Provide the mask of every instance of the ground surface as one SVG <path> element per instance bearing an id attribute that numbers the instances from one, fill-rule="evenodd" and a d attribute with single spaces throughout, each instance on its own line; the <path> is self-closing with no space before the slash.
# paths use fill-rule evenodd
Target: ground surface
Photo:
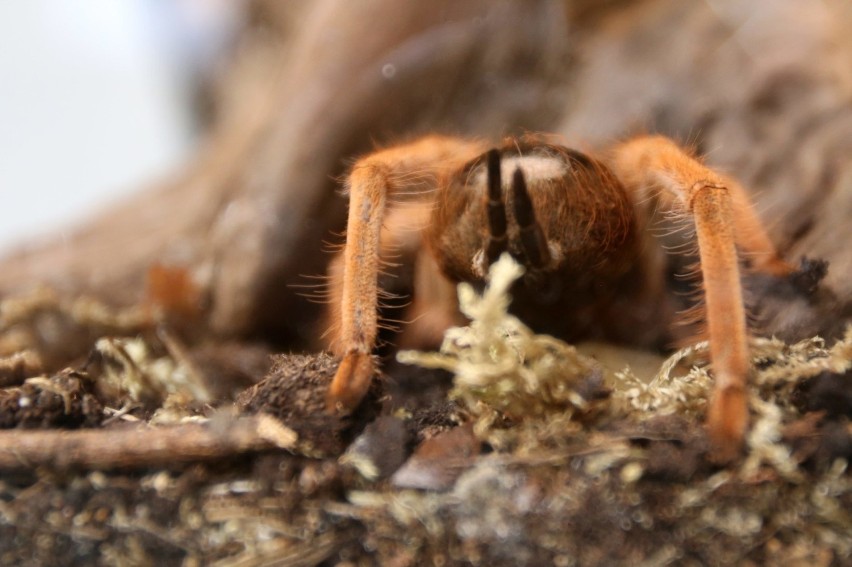
<path id="1" fill-rule="evenodd" d="M 133 318 L 94 319 L 59 303 L 42 301 L 38 310 L 5 310 L 5 340 L 48 324 L 109 335 L 134 335 L 100 342 L 69 371 L 40 373 L 38 356 L 7 357 L 2 372 L 7 387 L 0 392 L 0 467 L 0 563 L 28 565 L 371 565 L 472 564 L 505 565 L 720 564 L 839 565 L 852 562 L 852 479 L 845 465 L 852 454 L 848 368 L 852 353 L 850 337 L 831 346 L 815 339 L 792 345 L 762 339 L 753 343 L 752 422 L 747 454 L 726 467 L 713 462 L 701 423 L 711 378 L 701 360 L 701 344 L 668 361 L 653 381 L 641 380 L 598 346 L 585 348 L 600 361 L 546 337 L 537 336 L 501 311 L 498 294 L 479 301 L 489 325 L 477 322 L 449 337 L 441 355 L 406 355 L 426 365 L 453 369 L 458 376 L 453 384 L 447 372 L 394 363 L 356 414 L 339 419 L 323 412 L 325 391 L 337 363 L 327 354 L 273 356 L 255 345 L 181 342 L 162 322 L 157 329 L 133 328 Z"/>

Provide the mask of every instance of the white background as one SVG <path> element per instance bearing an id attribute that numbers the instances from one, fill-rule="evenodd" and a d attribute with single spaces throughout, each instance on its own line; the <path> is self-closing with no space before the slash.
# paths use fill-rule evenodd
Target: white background
<path id="1" fill-rule="evenodd" d="M 192 107 L 194 81 L 212 68 L 237 26 L 240 3 L 236 0 L 0 0 L 0 254 L 49 230 L 56 235 L 56 226 L 69 226 L 123 195 L 170 173 L 187 160 L 198 139 Z"/>

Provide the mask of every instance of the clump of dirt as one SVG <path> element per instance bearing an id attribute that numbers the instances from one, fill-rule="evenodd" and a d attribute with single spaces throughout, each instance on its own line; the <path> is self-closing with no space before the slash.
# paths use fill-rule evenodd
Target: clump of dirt
<path id="1" fill-rule="evenodd" d="M 103 406 L 93 393 L 93 383 L 85 373 L 68 369 L 54 376 L 30 378 L 19 387 L 0 389 L 0 429 L 18 428 L 35 429 L 93 427 L 98 426 L 104 419 Z"/>
<path id="2" fill-rule="evenodd" d="M 235 403 L 241 412 L 252 414 L 261 412 L 274 416 L 297 433 L 299 437 L 299 450 L 304 454 L 314 456 L 340 455 L 357 433 L 378 415 L 382 387 L 378 379 L 374 382 L 365 400 L 353 414 L 338 414 L 327 411 L 326 396 L 339 362 L 326 352 L 315 355 L 274 355 L 271 369 L 264 380 L 241 394 Z"/>

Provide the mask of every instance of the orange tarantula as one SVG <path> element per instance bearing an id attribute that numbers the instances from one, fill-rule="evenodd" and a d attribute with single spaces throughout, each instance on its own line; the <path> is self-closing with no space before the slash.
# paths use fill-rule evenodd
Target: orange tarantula
<path id="1" fill-rule="evenodd" d="M 331 348 L 342 359 L 327 396 L 331 411 L 348 411 L 359 404 L 376 372 L 374 350 L 380 325 L 380 297 L 405 287 L 412 294 L 397 341 L 402 347 L 439 345 L 444 329 L 459 322 L 455 285 L 459 280 L 482 284 L 490 264 L 507 251 L 527 268 L 513 290 L 512 311 L 533 328 L 569 340 L 598 338 L 649 346 L 670 340 L 674 312 L 666 298 L 665 254 L 647 230 L 655 211 L 680 213 L 694 225 L 699 253 L 706 327 L 715 386 L 707 418 L 708 435 L 718 452 L 731 456 L 740 452 L 748 420 L 745 388 L 749 371 L 748 335 L 737 250 L 757 272 L 778 276 L 792 274 L 795 268 L 780 258 L 755 213 L 743 188 L 737 182 L 712 170 L 668 138 L 646 135 L 626 141 L 596 158 L 549 142 L 545 136 L 529 135 L 492 148 L 481 141 L 432 136 L 374 152 L 356 162 L 347 179 L 350 198 L 346 245 L 331 265 Z"/>

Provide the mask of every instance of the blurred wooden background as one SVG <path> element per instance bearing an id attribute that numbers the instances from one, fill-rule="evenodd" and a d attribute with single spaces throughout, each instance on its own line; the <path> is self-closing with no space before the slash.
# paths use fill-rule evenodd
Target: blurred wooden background
<path id="1" fill-rule="evenodd" d="M 121 306 L 142 300 L 147 272 L 155 263 L 188 269 L 202 289 L 209 323 L 218 334 L 266 337 L 281 344 L 304 345 L 312 340 L 319 307 L 307 303 L 291 285 L 305 283 L 304 275 L 322 274 L 329 257 L 322 244 L 344 225 L 346 201 L 338 194 L 336 180 L 354 155 L 429 131 L 488 137 L 534 130 L 555 132 L 580 149 L 593 149 L 632 133 L 659 132 L 695 146 L 711 165 L 739 177 L 751 190 L 773 238 L 786 257 L 820 256 L 832 262 L 827 284 L 847 304 L 852 297 L 850 227 L 852 211 L 852 5 L 843 0 L 741 2 L 737 0 L 520 0 L 512 2 L 438 0 L 427 2 L 321 0 L 309 3 L 253 0 L 249 19 L 224 80 L 211 93 L 213 123 L 206 145 L 178 179 L 156 187 L 113 208 L 63 240 L 31 247 L 0 260 L 0 295 L 7 296 L 46 281 L 66 294 L 90 293 Z"/>

